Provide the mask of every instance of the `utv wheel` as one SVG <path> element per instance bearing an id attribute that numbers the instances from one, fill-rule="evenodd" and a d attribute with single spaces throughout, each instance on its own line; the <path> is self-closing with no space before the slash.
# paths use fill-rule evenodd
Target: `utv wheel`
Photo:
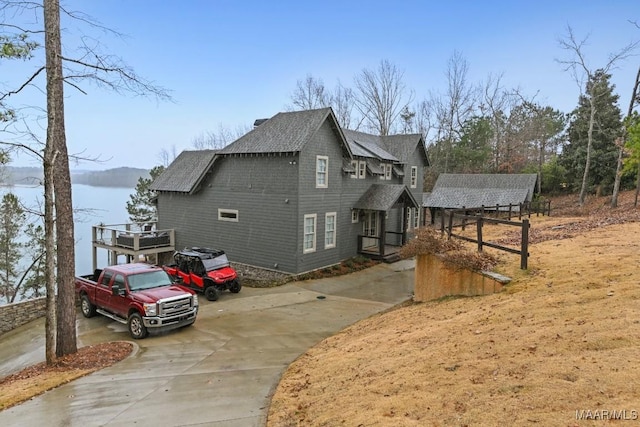
<path id="1" fill-rule="evenodd" d="M 142 317 L 139 313 L 135 312 L 130 315 L 128 321 L 128 327 L 131 337 L 135 339 L 142 339 L 146 337 L 148 333 L 147 329 L 144 325 Z"/>
<path id="2" fill-rule="evenodd" d="M 96 306 L 93 304 L 91 302 L 86 294 L 84 294 L 81 298 L 81 310 L 84 317 L 89 318 L 93 317 L 96 313 Z"/>
<path id="3" fill-rule="evenodd" d="M 239 293 L 241 289 L 241 285 L 239 281 L 237 280 L 235 280 L 230 287 L 230 292 L 235 293 Z"/>
<path id="4" fill-rule="evenodd" d="M 218 300 L 219 295 L 217 289 L 213 285 L 206 288 L 204 293 L 206 298 L 210 301 L 214 301 Z"/>

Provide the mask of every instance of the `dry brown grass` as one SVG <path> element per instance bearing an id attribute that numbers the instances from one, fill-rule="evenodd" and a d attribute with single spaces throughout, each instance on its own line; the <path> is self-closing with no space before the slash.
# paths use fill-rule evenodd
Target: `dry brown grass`
<path id="1" fill-rule="evenodd" d="M 571 199 L 555 201 L 552 217 L 531 218 L 534 244 L 530 248 L 529 271 L 519 270 L 519 256 L 499 254 L 504 263 L 496 270 L 513 278 L 513 282 L 500 294 L 475 298 L 452 298 L 405 306 L 362 321 L 327 339 L 303 355 L 289 367 L 273 396 L 267 426 L 330 426 L 519 425 L 560 426 L 608 424 L 606 420 L 576 420 L 576 411 L 626 411 L 625 417 L 640 416 L 640 259 L 638 254 L 639 210 L 632 207 L 632 194 L 624 194 L 619 209 L 609 210 L 606 199 L 591 199 L 589 208 L 574 208 Z M 486 230 L 485 236 L 509 242 L 514 236 L 503 225 Z M 570 210 L 571 216 L 557 216 Z"/>

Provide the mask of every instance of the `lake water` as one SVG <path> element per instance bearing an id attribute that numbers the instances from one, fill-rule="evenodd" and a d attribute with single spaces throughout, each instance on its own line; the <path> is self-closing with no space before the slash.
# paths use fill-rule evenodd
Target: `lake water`
<path id="1" fill-rule="evenodd" d="M 76 274 L 80 275 L 92 273 L 92 254 L 91 227 L 100 223 L 109 224 L 123 224 L 129 222 L 129 216 L 126 210 L 126 203 L 135 189 L 127 188 L 98 187 L 76 184 L 72 186 L 72 192 L 74 211 L 75 254 Z M 15 186 L 10 188 L 4 187 L 0 188 L 1 196 L 10 191 L 20 198 L 23 204 L 31 209 L 43 212 L 43 187 Z M 98 250 L 98 268 L 108 265 L 107 250 Z"/>

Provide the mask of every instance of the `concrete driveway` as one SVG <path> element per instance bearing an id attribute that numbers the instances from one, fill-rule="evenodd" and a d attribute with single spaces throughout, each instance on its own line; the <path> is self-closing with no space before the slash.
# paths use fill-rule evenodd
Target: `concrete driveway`
<path id="1" fill-rule="evenodd" d="M 313 345 L 353 323 L 411 298 L 413 283 L 413 261 L 401 261 L 393 264 L 381 264 L 366 270 L 341 277 L 301 282 L 268 289 L 244 288 L 239 294 L 223 293 L 218 301 L 210 302 L 203 298 L 196 323 L 191 327 L 135 341 L 137 348 L 132 356 L 113 366 L 69 383 L 15 407 L 0 412 L 0 426 L 236 426 L 264 426 L 271 395 L 288 365 Z M 0 377 L 33 363 L 44 360 L 44 322 L 39 320 L 0 337 Z M 100 316 L 85 320 L 78 311 L 79 347 L 114 340 L 130 340 L 125 326 Z"/>

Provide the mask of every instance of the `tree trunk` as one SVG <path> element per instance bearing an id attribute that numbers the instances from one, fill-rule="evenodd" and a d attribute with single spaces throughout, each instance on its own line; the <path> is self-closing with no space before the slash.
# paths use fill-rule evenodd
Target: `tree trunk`
<path id="1" fill-rule="evenodd" d="M 615 209 L 618 205 L 618 196 L 622 173 L 623 158 L 624 148 L 624 139 L 620 139 L 620 145 L 618 155 L 616 170 L 614 185 L 612 197 L 610 206 Z"/>
<path id="2" fill-rule="evenodd" d="M 49 159 L 53 159 L 55 155 L 54 149 L 48 140 L 45 147 L 43 167 L 44 169 L 44 198 L 45 202 L 44 211 L 45 247 L 45 273 L 46 295 L 45 341 L 45 348 L 46 364 L 51 365 L 56 361 L 55 352 L 56 312 L 56 289 L 55 266 L 55 233 L 53 183 L 53 167 Z"/>
<path id="3" fill-rule="evenodd" d="M 51 146 L 55 154 L 53 159 L 53 182 L 55 213 L 55 224 L 57 247 L 57 313 L 56 356 L 60 357 L 77 351 L 75 293 L 74 236 L 71 185 L 65 132 L 64 113 L 63 72 L 62 68 L 59 0 L 44 0 L 45 48 L 47 76 L 47 115 L 48 119 L 47 136 L 47 144 Z"/>
<path id="4" fill-rule="evenodd" d="M 589 95 L 590 105 L 590 115 L 588 133 L 588 142 L 586 156 L 585 167 L 579 199 L 579 205 L 583 206 L 586 196 L 586 190 L 587 186 L 588 176 L 590 165 L 591 150 L 593 141 L 593 130 L 595 118 L 596 109 L 595 108 L 595 101 L 592 94 Z"/>

